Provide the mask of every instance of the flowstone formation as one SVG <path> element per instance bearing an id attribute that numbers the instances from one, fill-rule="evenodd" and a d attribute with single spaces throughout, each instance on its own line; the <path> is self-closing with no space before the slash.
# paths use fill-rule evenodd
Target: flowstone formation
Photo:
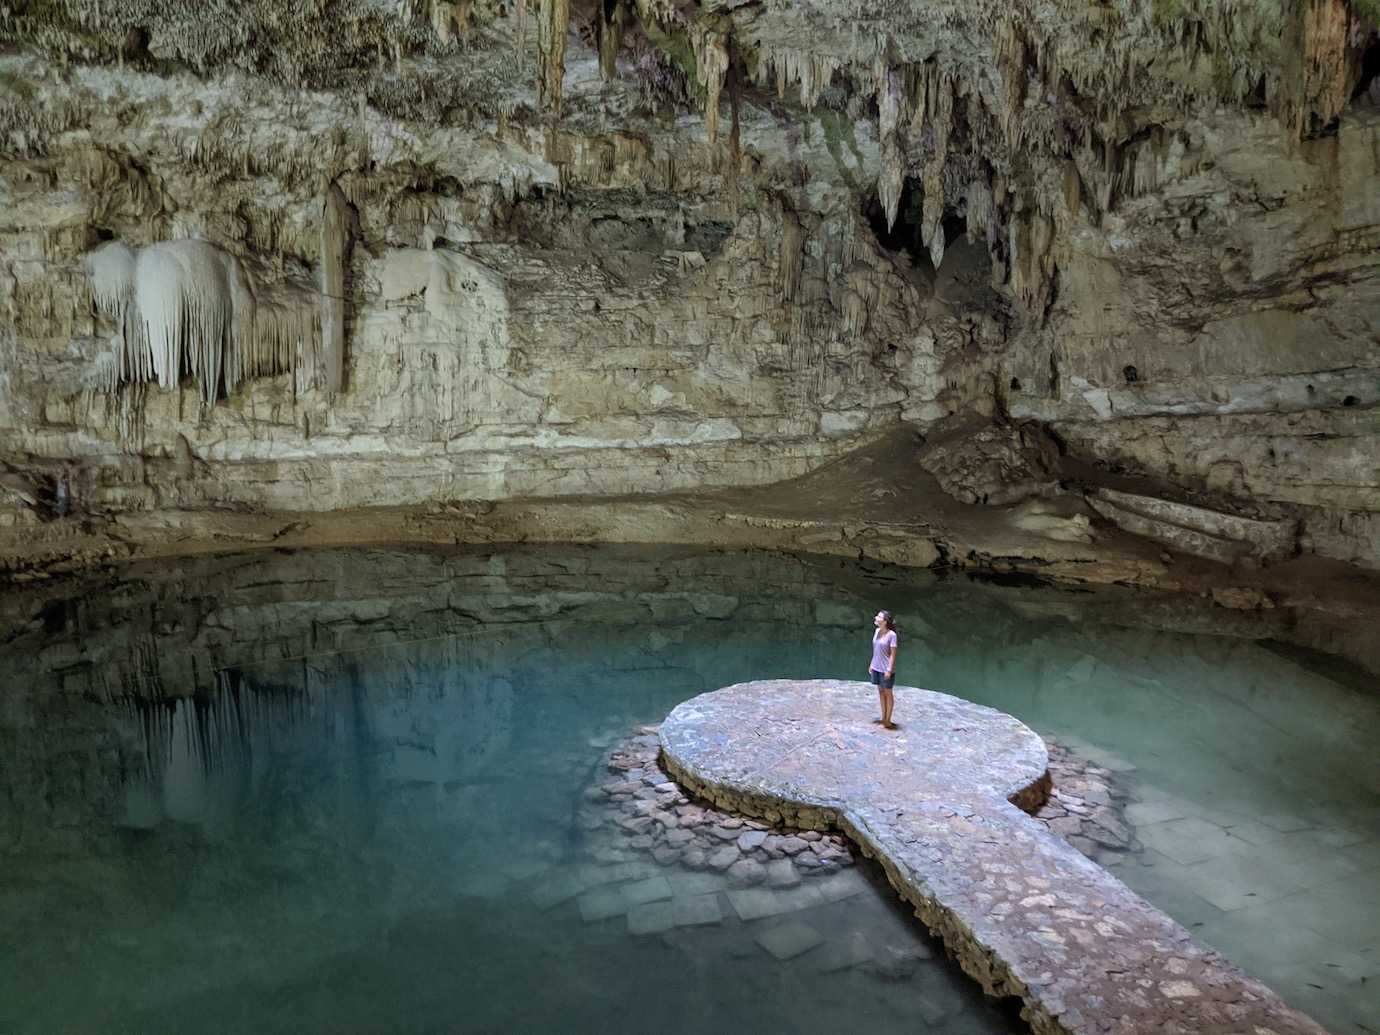
<path id="1" fill-rule="evenodd" d="M 194 543 L 226 542 L 226 514 L 284 518 L 447 505 L 737 490 L 794 479 L 904 429 L 934 475 L 873 523 L 913 541 L 916 563 L 1003 557 L 1027 571 L 1052 566 L 1072 540 L 1101 558 L 1144 547 L 1144 564 L 1084 567 L 1084 578 L 1165 584 L 1181 556 L 1248 569 L 1304 558 L 1342 574 L 1380 569 L 1380 273 L 1379 44 L 1373 0 L 1018 0 L 769 0 L 330 0 L 309 6 L 271 0 L 175 11 L 152 0 L 19 1 L 0 11 L 0 196 L 8 213 L 0 254 L 0 569 L 30 573 L 167 550 L 170 523 Z M 915 529 L 957 500 L 966 524 L 999 527 L 1004 549 Z M 652 513 L 642 534 L 675 538 L 677 521 Z M 566 537 L 529 517 L 509 534 Z M 1269 550 L 1250 546 L 1269 525 Z"/>
<path id="2" fill-rule="evenodd" d="M 744 815 L 810 828 L 841 830 L 883 866 L 892 885 L 988 995 L 1020 997 L 1023 1017 L 1036 1032 L 1269 1030 L 1320 1035 L 1324 1030 L 1191 935 L 1024 812 L 1043 808 L 1050 795 L 1048 756 L 1038 736 L 1008 715 L 933 691 L 897 686 L 897 732 L 873 725 L 870 685 L 829 680 L 764 680 L 731 686 L 687 700 L 670 713 L 660 730 L 663 764 L 681 786 Z"/>

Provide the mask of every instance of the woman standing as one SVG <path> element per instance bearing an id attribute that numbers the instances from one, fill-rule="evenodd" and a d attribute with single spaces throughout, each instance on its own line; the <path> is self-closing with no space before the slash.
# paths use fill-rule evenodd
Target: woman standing
<path id="1" fill-rule="evenodd" d="M 878 721 L 888 729 L 896 729 L 892 719 L 894 704 L 894 676 L 898 642 L 897 633 L 892 613 L 881 609 L 874 618 L 874 626 L 872 659 L 869 670 L 871 681 L 878 689 L 882 716 Z"/>

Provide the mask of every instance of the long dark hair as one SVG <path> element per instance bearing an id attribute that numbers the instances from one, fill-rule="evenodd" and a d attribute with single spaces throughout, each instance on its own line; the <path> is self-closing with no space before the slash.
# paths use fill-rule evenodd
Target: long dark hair
<path id="1" fill-rule="evenodd" d="M 896 632 L 897 628 L 893 614 L 888 610 L 883 609 L 878 612 L 883 616 L 886 623 L 887 631 Z"/>

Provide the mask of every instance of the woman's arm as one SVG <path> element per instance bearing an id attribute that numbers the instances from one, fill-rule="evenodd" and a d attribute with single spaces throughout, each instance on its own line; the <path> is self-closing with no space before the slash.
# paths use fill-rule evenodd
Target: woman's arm
<path id="1" fill-rule="evenodd" d="M 888 662 L 887 676 L 894 676 L 895 665 L 898 648 L 898 639 L 893 639 L 890 646 Z"/>

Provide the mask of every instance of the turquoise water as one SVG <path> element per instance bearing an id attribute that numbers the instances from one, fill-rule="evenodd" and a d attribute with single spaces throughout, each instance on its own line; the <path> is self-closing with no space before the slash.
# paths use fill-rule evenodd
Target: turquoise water
<path id="1" fill-rule="evenodd" d="M 26 594 L 4 604 L 0 664 L 7 686 L 0 708 L 0 1031 L 456 1031 L 811 1030 L 861 1022 L 879 1031 L 995 1032 L 1020 1030 L 1008 1014 L 981 1000 L 865 866 L 869 890 L 786 918 L 741 922 L 726 905 L 722 922 L 637 937 L 621 916 L 586 923 L 575 897 L 551 905 L 549 890 L 588 868 L 597 846 L 576 822 L 585 788 L 606 778 L 599 764 L 608 744 L 692 695 L 739 679 L 865 675 L 872 613 L 890 606 L 902 624 L 900 682 L 945 690 L 1007 710 L 1108 766 L 1136 798 L 1143 852 L 1116 865 L 1119 876 L 1335 1031 L 1360 1031 L 1379 1011 L 1380 862 L 1380 698 L 1246 635 L 1212 636 L 1213 611 L 1166 610 L 1143 597 L 990 587 L 832 560 L 661 550 L 551 548 L 480 553 L 353 551 L 226 558 Z M 824 944 L 785 961 L 771 957 L 756 939 L 788 918 L 819 932 Z M 872 962 L 834 970 L 829 946 L 862 940 Z"/>

